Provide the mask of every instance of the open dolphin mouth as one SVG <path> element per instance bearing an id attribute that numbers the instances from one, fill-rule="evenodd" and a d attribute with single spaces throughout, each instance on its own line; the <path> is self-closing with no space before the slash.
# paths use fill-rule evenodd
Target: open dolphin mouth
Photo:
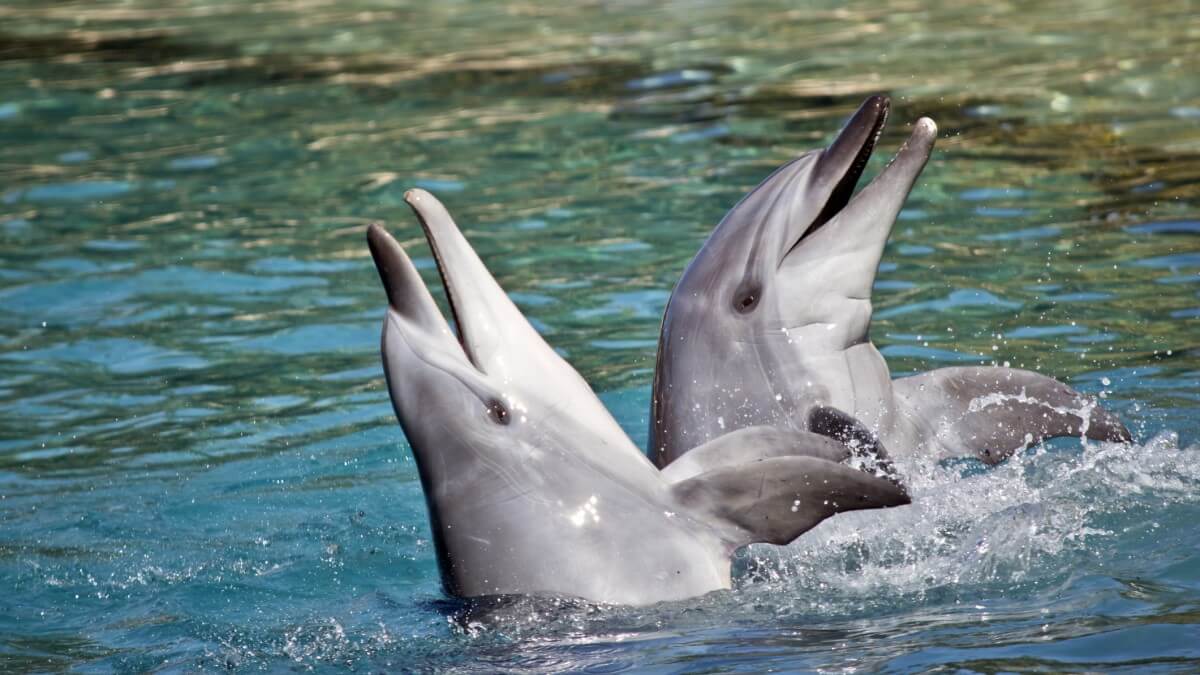
<path id="1" fill-rule="evenodd" d="M 435 254 L 435 261 L 443 282 L 445 293 L 454 321 L 454 326 L 447 326 L 436 303 L 417 270 L 399 242 L 379 224 L 372 222 L 367 231 L 368 245 L 383 285 L 387 294 L 389 307 L 394 311 L 426 328 L 437 331 L 438 327 L 443 327 L 453 334 L 467 359 L 478 369 L 464 340 L 456 306 L 455 297 L 442 256 L 437 255 L 436 241 L 426 230 L 426 235 Z"/>
<path id="2" fill-rule="evenodd" d="M 464 332 L 463 313 L 460 309 L 460 303 L 455 300 L 459 292 L 455 284 L 456 279 L 449 270 L 442 244 L 439 239 L 437 229 L 431 225 L 428 213 L 416 207 L 424 194 L 424 191 L 408 190 L 404 196 L 405 201 L 413 208 L 434 257 L 435 265 L 440 277 L 451 316 L 453 332 L 468 359 L 476 368 L 480 368 L 480 364 L 473 354 Z"/>
<path id="3" fill-rule="evenodd" d="M 881 136 L 890 112 L 890 98 L 877 94 L 867 99 L 847 123 L 834 141 L 823 153 L 820 161 L 821 169 L 837 170 L 838 165 L 844 166 L 843 173 L 818 216 L 800 238 L 797 244 L 817 231 L 843 209 L 850 201 L 856 187 Z M 850 156 L 850 162 L 845 161 Z"/>
<path id="4" fill-rule="evenodd" d="M 407 345 L 407 349 L 426 365 L 455 378 L 484 403 L 493 419 L 502 424 L 508 424 L 508 412 L 493 390 L 479 376 L 484 372 L 470 357 L 460 330 L 456 333 L 448 324 L 432 295 L 401 245 L 380 224 L 370 224 L 367 233 L 368 244 L 388 299 L 389 307 L 382 340 L 385 366 L 384 372 L 391 388 L 392 377 L 401 376 L 401 369 L 394 368 L 388 357 L 389 335 Z M 453 306 L 455 296 L 447 291 L 447 297 Z"/>
<path id="5" fill-rule="evenodd" d="M 496 358 L 496 351 L 504 348 L 506 328 L 510 334 L 514 326 L 525 321 L 491 275 L 441 202 L 424 190 L 412 189 L 405 193 L 405 200 L 416 215 L 433 255 L 447 301 L 453 326 L 451 330 L 468 361 L 482 373 L 487 373 Z M 391 247 L 400 248 L 384 231 L 369 233 L 373 251 L 387 252 Z M 377 266 L 381 259 L 377 253 Z"/>

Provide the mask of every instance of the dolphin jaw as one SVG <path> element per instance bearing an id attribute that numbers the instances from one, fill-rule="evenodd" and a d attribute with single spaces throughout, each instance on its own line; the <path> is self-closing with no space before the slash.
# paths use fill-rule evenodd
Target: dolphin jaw
<path id="1" fill-rule="evenodd" d="M 434 257 L 437 270 L 441 279 L 454 327 L 452 332 L 467 360 L 479 371 L 485 371 L 466 337 L 467 325 L 464 319 L 464 314 L 460 309 L 460 304 L 456 302 L 457 290 L 457 278 L 450 270 L 436 232 L 429 224 L 428 217 L 421 204 L 422 200 L 436 200 L 431 194 L 421 189 L 410 189 L 404 193 L 404 200 L 412 209 L 422 228 Z"/>
<path id="2" fill-rule="evenodd" d="M 811 227 L 785 255 L 780 267 L 796 268 L 816 263 L 819 269 L 824 258 L 831 264 L 843 265 L 847 255 L 856 257 L 850 264 L 870 268 L 866 287 L 842 288 L 850 296 L 869 297 L 876 267 L 893 224 L 914 186 L 931 153 L 937 131 L 937 125 L 929 117 L 922 117 L 916 122 L 910 135 L 881 172 L 851 198 L 847 189 L 847 200 L 827 204 L 828 219 Z M 858 179 L 852 172 L 846 178 Z M 812 247 L 802 246 L 812 242 Z M 841 262 L 832 259 L 841 257 Z"/>
<path id="3" fill-rule="evenodd" d="M 817 179 L 825 178 L 824 167 L 833 164 L 832 176 L 840 175 L 821 211 L 796 242 L 792 243 L 789 250 L 820 229 L 849 203 L 873 152 L 881 137 L 890 113 L 890 100 L 883 96 L 876 96 L 867 100 L 828 147 L 822 152 L 818 167 Z M 847 164 L 844 155 L 854 150 L 851 161 Z"/>
<path id="4" fill-rule="evenodd" d="M 783 264 L 788 255 L 800 242 L 820 229 L 848 204 L 884 129 L 890 110 L 890 100 L 884 96 L 872 96 L 863 103 L 830 145 L 823 150 L 807 152 L 778 168 L 729 210 L 693 263 L 702 267 L 713 266 L 717 277 L 727 277 L 725 269 L 733 258 L 745 256 L 746 272 L 742 276 L 763 284 L 769 283 L 769 276 Z"/>
<path id="5" fill-rule="evenodd" d="M 385 375 L 391 389 L 405 380 L 402 372 L 415 367 L 432 369 L 457 381 L 489 407 L 498 394 L 484 372 L 477 367 L 442 314 L 427 287 L 401 245 L 380 224 L 371 224 L 368 229 L 367 238 L 373 258 L 388 296 L 388 301 L 381 340 Z"/>

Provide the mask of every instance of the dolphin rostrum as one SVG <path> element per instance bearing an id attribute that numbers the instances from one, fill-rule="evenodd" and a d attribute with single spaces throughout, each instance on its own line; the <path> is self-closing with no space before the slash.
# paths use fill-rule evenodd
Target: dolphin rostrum
<path id="1" fill-rule="evenodd" d="M 897 482 L 840 463 L 852 454 L 848 446 L 809 432 L 748 427 L 695 450 L 695 460 L 661 472 L 628 438 L 578 373 L 545 343 L 489 273 L 441 203 L 428 193 L 415 189 L 406 194 L 434 254 L 457 331 L 451 329 L 403 248 L 378 224 L 368 227 L 368 243 L 388 298 L 381 343 L 385 376 L 394 410 L 411 447 L 425 495 L 443 585 L 450 594 L 465 597 L 517 594 L 571 596 L 598 602 L 641 605 L 694 596 L 731 586 L 731 553 L 753 541 L 785 544 L 836 512 L 908 504 L 906 492 Z M 818 417 L 838 421 L 836 412 L 815 412 Z"/>
<path id="2" fill-rule="evenodd" d="M 827 149 L 809 152 L 779 168 L 730 210 L 686 269 L 665 308 L 653 387 L 649 449 L 657 465 L 665 466 L 693 448 L 734 429 L 761 424 L 812 430 L 809 411 L 821 405 L 845 411 L 877 433 L 885 446 L 940 457 L 968 454 L 994 464 L 1021 448 L 1049 437 L 1080 434 L 1096 440 L 1129 441 L 1130 434 L 1117 418 L 1066 385 L 1033 372 L 999 367 L 945 368 L 893 381 L 882 355 L 869 340 L 872 286 L 891 227 L 931 152 L 937 132 L 933 120 L 921 118 L 890 164 L 853 198 L 852 194 L 883 128 L 889 109 L 888 98 L 876 95 L 862 105 Z"/>

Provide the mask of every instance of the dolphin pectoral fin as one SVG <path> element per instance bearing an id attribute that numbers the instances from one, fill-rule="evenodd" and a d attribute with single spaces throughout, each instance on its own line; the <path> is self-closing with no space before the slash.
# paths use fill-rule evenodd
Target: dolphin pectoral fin
<path id="1" fill-rule="evenodd" d="M 950 452 L 970 453 L 988 464 L 996 464 L 1015 452 L 1045 439 L 1064 436 L 1079 436 L 1102 441 L 1131 442 L 1131 434 L 1116 416 L 1103 408 L 1093 399 L 1052 378 L 1028 371 L 998 367 L 956 367 L 940 369 L 893 381 L 893 388 L 901 413 L 911 420 L 929 428 L 941 445 Z"/>
<path id="2" fill-rule="evenodd" d="M 735 430 L 688 451 L 662 469 L 661 474 L 668 483 L 676 483 L 719 468 L 736 466 L 757 460 L 787 456 L 808 456 L 838 463 L 850 457 L 851 447 L 828 435 L 769 426 L 755 426 Z"/>
<path id="3" fill-rule="evenodd" d="M 830 516 L 846 511 L 897 506 L 911 503 L 906 490 L 896 483 L 838 463 L 814 457 L 790 456 L 771 458 L 715 469 L 675 484 L 671 489 L 677 500 L 694 513 L 715 523 L 734 548 L 760 542 L 782 545 L 789 543 Z"/>
<path id="4" fill-rule="evenodd" d="M 814 433 L 832 438 L 847 446 L 852 454 L 873 464 L 890 474 L 895 473 L 887 451 L 876 433 L 867 428 L 860 420 L 835 408 L 824 406 L 816 406 L 810 410 L 808 418 L 808 429 Z"/>

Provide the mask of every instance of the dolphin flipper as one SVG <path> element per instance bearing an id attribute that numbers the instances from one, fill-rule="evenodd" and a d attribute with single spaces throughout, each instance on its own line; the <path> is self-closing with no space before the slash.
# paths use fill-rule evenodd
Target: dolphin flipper
<path id="1" fill-rule="evenodd" d="M 718 468 L 677 483 L 671 489 L 677 500 L 699 516 L 709 518 L 721 527 L 727 540 L 735 547 L 761 542 L 786 545 L 830 516 L 846 511 L 904 505 L 911 502 L 906 490 L 896 483 L 838 463 L 815 457 L 787 455 Z"/>
<path id="2" fill-rule="evenodd" d="M 816 433 L 769 426 L 754 426 L 736 430 L 712 440 L 693 449 L 673 461 L 661 470 L 661 475 L 668 483 L 676 483 L 719 468 L 735 466 L 772 457 L 798 456 L 810 456 L 833 462 L 841 462 L 851 456 L 851 449 L 845 444 L 829 436 Z"/>
<path id="3" fill-rule="evenodd" d="M 1029 371 L 998 367 L 952 367 L 894 380 L 893 388 L 900 411 L 911 423 L 929 426 L 925 431 L 951 454 L 969 453 L 989 464 L 996 464 L 1017 451 L 1048 438 L 1074 435 L 1102 441 L 1131 442 L 1131 434 L 1117 417 L 1103 408 L 1093 399 L 1054 379 Z"/>

